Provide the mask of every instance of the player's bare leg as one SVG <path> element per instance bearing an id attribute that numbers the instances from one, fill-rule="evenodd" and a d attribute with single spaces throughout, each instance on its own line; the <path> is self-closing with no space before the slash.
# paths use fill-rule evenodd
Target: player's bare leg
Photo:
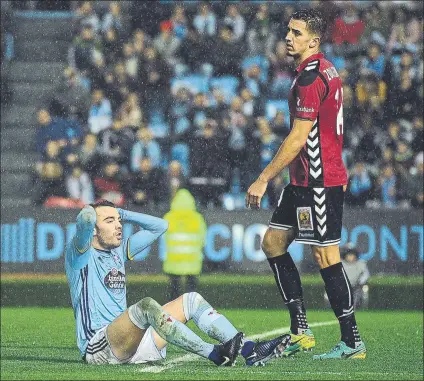
<path id="1" fill-rule="evenodd" d="M 294 239 L 294 233 L 293 229 L 284 230 L 269 227 L 265 234 L 262 244 L 262 248 L 266 255 L 273 271 L 276 282 L 284 302 L 288 308 L 290 313 L 291 325 L 290 329 L 291 333 L 291 345 L 286 348 L 283 354 L 286 356 L 293 354 L 301 350 L 311 350 L 315 345 L 315 339 L 308 325 L 306 315 L 303 299 L 303 293 L 299 273 L 287 249 Z"/>
<path id="2" fill-rule="evenodd" d="M 237 332 L 234 327 L 235 336 L 224 345 L 214 345 L 204 341 L 184 324 L 187 320 L 184 312 L 183 303 L 184 297 L 181 297 L 167 304 L 166 308 L 162 308 L 156 301 L 151 298 L 145 298 L 131 306 L 108 326 L 107 331 L 107 338 L 114 354 L 119 360 L 124 361 L 128 360 L 135 354 L 140 343 L 148 327 L 152 326 L 155 331 L 154 338 L 157 339 L 158 349 L 161 349 L 169 342 L 182 348 L 188 351 L 209 359 L 217 365 L 233 365 L 237 356 L 241 350 L 243 334 Z M 171 311 L 176 317 L 172 316 Z"/>
<path id="3" fill-rule="evenodd" d="M 326 247 L 312 246 L 313 255 L 320 268 L 321 275 L 324 281 L 326 290 L 330 304 L 335 314 L 339 321 L 341 333 L 341 342 L 334 347 L 331 351 L 322 355 L 314 356 L 315 359 L 339 358 L 365 358 L 366 354 L 365 346 L 360 337 L 357 327 L 354 311 L 354 304 L 352 288 L 346 273 L 340 260 L 340 253 L 338 244 Z"/>

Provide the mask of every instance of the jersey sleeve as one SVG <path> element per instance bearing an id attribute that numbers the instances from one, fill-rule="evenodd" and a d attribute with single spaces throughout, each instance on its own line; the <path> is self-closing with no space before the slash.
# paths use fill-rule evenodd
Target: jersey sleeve
<path id="1" fill-rule="evenodd" d="M 164 219 L 140 213 L 132 212 L 125 210 L 119 209 L 119 212 L 123 221 L 133 223 L 138 225 L 143 229 L 128 238 L 124 244 L 124 260 L 131 260 L 138 254 L 160 237 L 168 228 L 168 222 Z"/>
<path id="2" fill-rule="evenodd" d="M 305 120 L 315 120 L 318 115 L 320 105 L 325 98 L 328 92 L 328 86 L 325 79 L 318 70 L 307 71 L 307 67 L 305 70 L 300 76 L 296 84 L 295 95 L 296 93 L 296 105 L 295 118 Z"/>
<path id="3" fill-rule="evenodd" d="M 88 206 L 83 208 L 77 217 L 76 228 L 76 233 L 69 245 L 67 251 L 68 260 L 73 268 L 82 268 L 87 263 L 93 236 L 94 229 L 96 221 L 96 211 L 90 206 Z"/>

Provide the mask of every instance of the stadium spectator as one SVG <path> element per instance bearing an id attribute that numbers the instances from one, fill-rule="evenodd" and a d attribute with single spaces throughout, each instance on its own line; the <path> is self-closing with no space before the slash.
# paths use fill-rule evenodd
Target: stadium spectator
<path id="1" fill-rule="evenodd" d="M 373 190 L 374 184 L 374 180 L 372 175 L 363 162 L 357 162 L 354 167 L 350 176 L 349 182 L 346 194 L 346 203 L 353 206 L 365 206 L 366 201 L 371 198 Z"/>
<path id="2" fill-rule="evenodd" d="M 135 78 L 137 74 L 138 62 L 138 58 L 134 50 L 133 44 L 131 42 L 128 42 L 124 43 L 122 51 L 123 55 L 123 62 L 125 66 L 125 70 L 128 75 L 133 79 Z"/>
<path id="3" fill-rule="evenodd" d="M 194 18 L 193 25 L 196 29 L 199 35 L 212 37 L 216 35 L 217 29 L 217 19 L 215 13 L 211 9 L 209 3 L 204 2 L 199 5 L 198 12 Z"/>
<path id="4" fill-rule="evenodd" d="M 232 41 L 241 41 L 244 36 L 246 28 L 246 24 L 244 18 L 240 13 L 237 5 L 231 4 L 227 5 L 226 14 L 223 20 L 223 24 L 228 27 L 229 27 L 232 32 L 231 37 L 230 37 Z"/>
<path id="5" fill-rule="evenodd" d="M 96 134 L 112 126 L 112 111 L 110 102 L 104 95 L 103 91 L 99 89 L 95 89 L 92 93 L 91 105 L 89 109 L 88 123 L 90 132 Z"/>
<path id="6" fill-rule="evenodd" d="M 233 32 L 229 26 L 222 26 L 219 31 L 219 36 L 214 43 L 210 57 L 211 62 L 213 66 L 213 71 L 215 76 L 230 75 L 240 77 L 241 75 L 241 70 L 240 65 L 243 53 L 243 45 L 237 40 L 233 39 Z"/>
<path id="7" fill-rule="evenodd" d="M 392 97 L 391 103 L 392 109 L 392 114 L 394 118 L 405 119 L 411 121 L 415 115 L 418 107 L 418 103 L 417 90 L 413 85 L 412 80 L 408 71 L 403 71 L 401 74 L 401 79 L 400 86 L 393 92 Z"/>
<path id="8" fill-rule="evenodd" d="M 392 11 L 392 15 L 391 30 L 387 45 L 387 52 L 390 54 L 393 50 L 398 52 L 404 49 L 409 49 L 416 52 L 418 43 L 422 38 L 422 26 L 413 12 L 409 12 L 402 6 L 400 7 L 394 7 Z"/>
<path id="9" fill-rule="evenodd" d="M 384 166 L 381 170 L 379 178 L 378 177 L 377 182 L 379 189 L 380 199 L 384 207 L 388 208 L 392 208 L 396 207 L 397 203 L 398 194 L 397 184 L 398 180 L 394 168 L 389 164 Z"/>
<path id="10" fill-rule="evenodd" d="M 368 282 L 370 277 L 370 273 L 366 261 L 359 259 L 359 252 L 353 244 L 350 243 L 341 248 L 341 254 L 343 266 L 353 289 L 354 308 L 356 309 L 360 307 L 367 308 L 368 306 Z"/>
<path id="11" fill-rule="evenodd" d="M 88 27 L 93 30 L 94 34 L 98 33 L 100 29 L 100 20 L 93 8 L 93 2 L 89 1 L 83 1 L 80 6 L 76 10 L 76 20 L 77 30 L 80 30 L 84 28 Z"/>
<path id="12" fill-rule="evenodd" d="M 71 66 L 79 70 L 85 77 L 89 71 L 97 58 L 101 55 L 102 49 L 101 41 L 95 37 L 93 29 L 89 26 L 84 26 L 81 31 L 79 35 L 74 39 L 73 46 L 73 58 L 71 61 Z"/>
<path id="13" fill-rule="evenodd" d="M 74 200 L 79 200 L 86 204 L 94 202 L 94 192 L 92 183 L 90 178 L 88 174 L 82 170 L 81 166 L 77 164 L 72 168 L 72 172 L 66 176 L 65 183 L 66 181 L 67 195 L 68 197 Z"/>
<path id="14" fill-rule="evenodd" d="M 122 16 L 120 5 L 118 1 L 114 1 L 109 3 L 109 11 L 104 15 L 101 28 L 103 33 L 107 31 L 112 29 L 118 31 L 120 35 L 124 34 L 124 25 L 123 14 Z"/>
<path id="15" fill-rule="evenodd" d="M 121 42 L 118 33 L 116 29 L 110 28 L 103 33 L 102 38 L 102 50 L 105 62 L 108 66 L 112 65 L 119 57 L 120 52 L 121 48 Z"/>
<path id="16" fill-rule="evenodd" d="M 361 68 L 361 73 L 366 74 L 364 75 L 371 74 L 375 74 L 380 80 L 383 76 L 385 67 L 385 57 L 381 50 L 380 46 L 376 43 L 372 43 L 368 46 L 367 53 L 367 57 L 362 61 Z"/>
<path id="17" fill-rule="evenodd" d="M 162 157 L 161 150 L 159 143 L 155 140 L 154 140 L 152 132 L 146 127 L 141 127 L 137 132 L 137 140 L 132 147 L 131 152 L 131 172 L 138 172 L 140 169 L 140 161 L 144 158 L 150 159 L 151 165 L 154 169 L 160 166 Z"/>
<path id="18" fill-rule="evenodd" d="M 64 184 L 64 170 L 60 160 L 60 150 L 61 148 L 58 142 L 51 140 L 47 142 L 45 155 L 41 163 L 36 164 L 36 172 L 34 198 L 34 203 L 37 205 L 41 205 L 51 196 L 65 196 L 66 194 Z"/>
<path id="19" fill-rule="evenodd" d="M 260 5 L 257 13 L 254 20 L 250 25 L 247 35 L 248 49 L 249 55 L 254 56 L 258 55 L 269 56 L 273 52 L 274 46 L 276 42 L 276 35 L 273 29 L 273 26 L 269 14 L 269 5 L 265 3 Z"/>
<path id="20" fill-rule="evenodd" d="M 176 5 L 170 19 L 172 26 L 173 33 L 178 40 L 183 40 L 186 36 L 188 24 L 188 21 L 185 12 L 185 8 L 182 6 Z"/>
<path id="21" fill-rule="evenodd" d="M 424 144 L 424 136 L 423 121 L 423 117 L 421 116 L 415 116 L 413 120 L 413 137 L 411 145 L 411 147 L 414 153 L 417 154 L 423 150 Z"/>
<path id="22" fill-rule="evenodd" d="M 275 117 L 270 121 L 270 125 L 273 133 L 277 135 L 281 142 L 286 138 L 289 133 L 290 128 L 286 121 L 285 115 L 284 111 L 277 111 Z"/>
<path id="23" fill-rule="evenodd" d="M 240 96 L 242 100 L 242 110 L 243 114 L 247 117 L 257 117 L 261 115 L 263 115 L 264 112 L 262 103 L 260 97 L 254 98 L 252 92 L 247 88 L 243 88 L 240 92 Z"/>
<path id="24" fill-rule="evenodd" d="M 276 98 L 280 97 L 286 99 L 287 99 L 293 79 L 292 65 L 292 60 L 287 54 L 287 50 L 286 45 L 284 41 L 278 41 L 276 44 L 275 51 L 268 56 L 270 62 L 271 82 L 271 95 Z"/>
<path id="25" fill-rule="evenodd" d="M 157 52 L 164 61 L 171 67 L 175 67 L 178 62 L 176 55 L 181 42 L 173 33 L 173 25 L 171 21 L 163 21 L 160 25 L 161 32 L 153 41 L 153 45 Z"/>
<path id="26" fill-rule="evenodd" d="M 364 17 L 363 17 L 365 25 L 364 31 L 361 37 L 361 44 L 364 48 L 368 47 L 372 43 L 377 43 L 381 46 L 384 46 L 388 38 L 390 29 L 390 22 L 388 13 L 386 9 L 381 7 L 379 2 L 375 2 L 368 7 L 364 11 Z"/>
<path id="27" fill-rule="evenodd" d="M 102 168 L 100 172 L 94 175 L 94 180 L 93 180 L 96 199 L 103 199 L 112 202 L 116 205 L 123 206 L 126 200 L 125 195 L 122 184 L 127 182 L 120 173 L 120 169 L 119 164 L 112 160 L 105 163 Z"/>
<path id="28" fill-rule="evenodd" d="M 84 139 L 83 143 L 78 149 L 77 153 L 82 169 L 89 174 L 91 178 L 94 178 L 94 175 L 99 173 L 101 166 L 102 158 L 99 147 L 97 143 L 97 136 L 93 134 L 87 134 Z"/>
<path id="29" fill-rule="evenodd" d="M 129 184 L 131 186 L 126 189 L 128 199 L 135 204 L 141 206 L 157 206 L 163 203 L 169 202 L 169 185 L 165 180 L 165 175 L 162 168 L 158 167 L 153 167 L 151 159 L 147 157 L 144 157 L 139 160 L 138 169 L 135 174 L 132 175 Z"/>
<path id="30" fill-rule="evenodd" d="M 169 191 L 170 202 L 174 197 L 178 190 L 183 188 L 188 189 L 188 180 L 184 174 L 182 166 L 180 162 L 176 160 L 172 160 L 169 164 L 168 169 L 166 173 L 165 184 L 169 184 L 170 192 Z"/>

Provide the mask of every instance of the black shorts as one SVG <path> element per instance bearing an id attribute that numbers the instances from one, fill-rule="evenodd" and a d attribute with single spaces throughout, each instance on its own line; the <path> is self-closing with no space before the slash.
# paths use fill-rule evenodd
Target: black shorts
<path id="1" fill-rule="evenodd" d="M 335 245 L 340 244 L 342 224 L 344 193 L 342 186 L 323 188 L 311 188 L 296 186 L 289 184 L 284 188 L 278 201 L 278 205 L 273 214 L 269 226 L 272 228 L 285 230 L 294 229 L 296 242 L 320 246 L 326 246 Z"/>

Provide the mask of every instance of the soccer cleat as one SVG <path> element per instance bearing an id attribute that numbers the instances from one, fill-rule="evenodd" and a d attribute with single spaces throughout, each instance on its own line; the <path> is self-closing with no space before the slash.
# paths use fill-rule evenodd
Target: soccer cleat
<path id="1" fill-rule="evenodd" d="M 237 356 L 240 354 L 243 345 L 244 339 L 244 334 L 241 332 L 239 332 L 230 340 L 223 344 L 217 345 L 214 350 L 216 352 L 212 359 L 211 355 L 209 358 L 218 366 L 235 366 Z"/>
<path id="2" fill-rule="evenodd" d="M 246 366 L 265 366 L 266 363 L 273 358 L 282 356 L 282 353 L 286 347 L 290 344 L 290 334 L 285 334 L 274 339 L 267 341 L 258 342 L 254 343 L 253 347 L 248 354 L 243 354 L 246 362 Z"/>
<path id="3" fill-rule="evenodd" d="M 298 335 L 291 333 L 291 342 L 289 346 L 284 350 L 283 355 L 285 357 L 293 355 L 297 352 L 301 351 L 312 351 L 316 344 L 315 342 L 315 338 L 311 330 L 307 329 L 302 334 Z"/>
<path id="4" fill-rule="evenodd" d="M 313 358 L 314 360 L 337 359 L 366 359 L 366 349 L 365 344 L 361 341 L 359 345 L 355 348 L 349 347 L 342 341 L 339 343 L 328 352 L 320 355 L 314 355 Z"/>

